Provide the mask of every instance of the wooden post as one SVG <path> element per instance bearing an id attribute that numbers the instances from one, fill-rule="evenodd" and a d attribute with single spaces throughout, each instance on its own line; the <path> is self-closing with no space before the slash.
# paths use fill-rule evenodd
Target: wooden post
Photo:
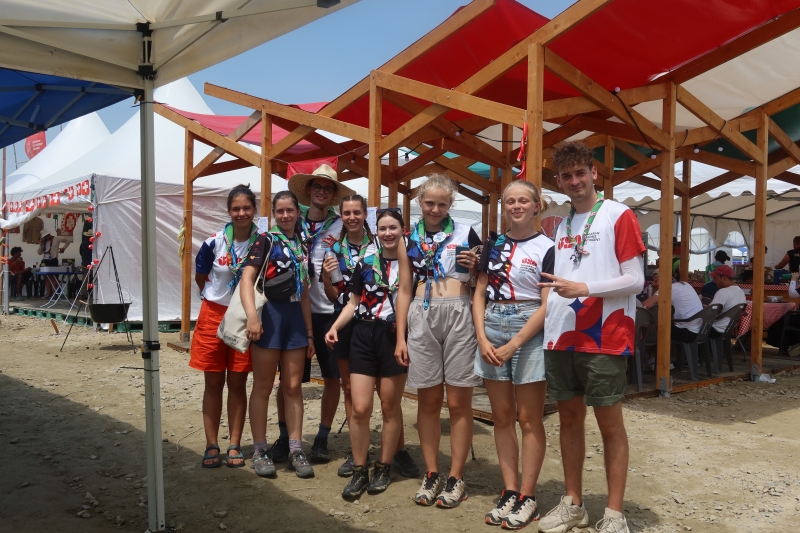
<path id="1" fill-rule="evenodd" d="M 525 179 L 536 186 L 541 194 L 542 188 L 542 150 L 543 128 L 543 97 L 545 50 L 541 44 L 534 42 L 528 46 L 528 76 L 526 122 L 528 132 L 525 157 L 526 171 Z M 541 229 L 541 213 L 535 217 L 534 226 L 536 230 Z"/>
<path id="2" fill-rule="evenodd" d="M 381 179 L 381 155 L 379 152 L 380 141 L 382 140 L 382 111 L 383 89 L 377 86 L 375 82 L 375 73 L 373 72 L 370 77 L 370 97 L 369 102 L 370 106 L 369 123 L 369 166 L 368 205 L 372 207 L 380 207 Z"/>
<path id="3" fill-rule="evenodd" d="M 498 232 L 498 207 L 499 196 L 498 192 L 499 180 L 499 169 L 496 167 L 490 167 L 490 180 L 492 184 L 492 188 L 489 195 L 489 205 L 488 230 L 492 232 Z"/>
<path id="4" fill-rule="evenodd" d="M 271 195 L 272 161 L 271 157 L 272 147 L 272 117 L 262 110 L 262 122 L 261 165 L 261 202 L 260 217 L 271 217 Z"/>
<path id="5" fill-rule="evenodd" d="M 662 126 L 663 132 L 671 136 L 662 154 L 660 230 L 659 276 L 661 281 L 659 288 L 658 311 L 658 325 L 656 376 L 656 385 L 662 396 L 669 396 L 671 388 L 670 363 L 672 317 L 671 313 L 672 299 L 671 289 L 672 269 L 672 258 L 674 195 L 674 165 L 675 153 L 674 131 L 676 115 L 676 86 L 670 82 L 666 98 L 663 101 Z"/>
<path id="6" fill-rule="evenodd" d="M 409 181 L 404 182 L 408 192 L 403 195 L 403 202 L 402 213 L 405 226 L 407 231 L 410 231 L 410 223 L 411 201 L 411 180 L 407 180 Z"/>
<path id="7" fill-rule="evenodd" d="M 756 163 L 755 190 L 755 210 L 753 247 L 750 252 L 753 259 L 751 340 L 751 378 L 754 382 L 760 376 L 762 369 L 762 350 L 764 317 L 763 319 L 765 293 L 764 288 L 765 278 L 764 273 L 765 261 L 766 215 L 766 190 L 768 175 L 767 157 L 763 157 L 764 164 Z M 757 131 L 756 145 L 767 155 L 769 132 L 769 117 L 763 113 Z"/>
<path id="8" fill-rule="evenodd" d="M 395 179 L 395 174 L 398 168 L 398 159 L 399 155 L 398 150 L 394 149 L 389 152 L 389 169 L 391 174 L 392 180 L 389 184 L 388 188 L 389 190 L 388 207 L 392 208 L 396 208 L 398 204 L 397 198 L 398 192 L 398 183 Z"/>
<path id="9" fill-rule="evenodd" d="M 615 147 L 613 138 L 611 136 L 607 136 L 605 148 L 605 153 L 604 162 L 608 169 L 607 175 L 603 179 L 603 191 L 605 199 L 613 199 L 613 187 L 614 165 L 614 159 Z"/>
<path id="10" fill-rule="evenodd" d="M 185 134 L 184 186 L 184 248 L 181 260 L 182 280 L 181 325 L 180 338 L 182 342 L 189 342 L 191 337 L 190 331 L 191 327 L 191 295 L 193 282 L 192 269 L 192 235 L 193 183 L 191 176 L 194 163 L 194 139 L 192 134 L 187 130 Z"/>
<path id="11" fill-rule="evenodd" d="M 688 282 L 689 276 L 689 252 L 691 241 L 691 223 L 690 219 L 691 209 L 691 196 L 688 193 L 681 198 L 681 241 L 680 264 L 680 280 Z M 691 184 L 691 160 L 684 158 L 683 165 L 683 182 L 686 186 L 686 190 L 690 190 Z"/>
<path id="12" fill-rule="evenodd" d="M 507 185 L 510 184 L 513 178 L 513 165 L 511 153 L 512 152 L 513 126 L 506 124 L 502 124 L 502 150 L 506 163 L 505 167 L 502 170 L 500 192 L 504 191 Z M 504 216 L 501 219 L 501 233 L 507 232 L 508 224 Z"/>
<path id="13" fill-rule="evenodd" d="M 481 238 L 484 242 L 488 235 L 489 225 L 488 204 L 484 203 L 481 207 L 482 208 L 481 229 Z"/>

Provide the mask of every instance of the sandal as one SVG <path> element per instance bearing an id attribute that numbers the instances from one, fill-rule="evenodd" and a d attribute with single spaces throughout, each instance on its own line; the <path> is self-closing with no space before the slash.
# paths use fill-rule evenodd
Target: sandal
<path id="1" fill-rule="evenodd" d="M 203 458 L 201 462 L 203 468 L 218 468 L 221 464 L 219 457 L 220 451 L 220 447 L 215 443 L 207 446 L 204 452 Z M 210 450 L 216 450 L 217 454 L 213 455 L 209 454 Z M 214 462 L 208 463 L 205 462 L 209 460 L 214 460 Z"/>
<path id="2" fill-rule="evenodd" d="M 227 457 L 226 466 L 229 468 L 240 468 L 245 466 L 245 459 L 242 452 L 240 445 L 231 445 L 226 449 Z M 240 460 L 241 462 L 237 464 L 231 463 L 231 460 Z M 235 451 L 239 454 L 236 456 L 231 456 L 231 451 Z"/>

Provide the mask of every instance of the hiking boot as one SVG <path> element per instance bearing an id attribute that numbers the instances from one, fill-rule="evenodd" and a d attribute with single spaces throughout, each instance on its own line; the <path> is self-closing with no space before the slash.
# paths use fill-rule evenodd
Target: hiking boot
<path id="1" fill-rule="evenodd" d="M 436 500 L 437 507 L 444 508 L 456 508 L 460 503 L 468 498 L 466 483 L 461 479 L 450 476 L 447 480 L 446 486 Z"/>
<path id="2" fill-rule="evenodd" d="M 369 482 L 368 491 L 369 494 L 378 494 L 385 491 L 391 483 L 390 470 L 391 472 L 391 465 L 382 463 L 378 461 L 374 467 L 372 480 Z"/>
<path id="3" fill-rule="evenodd" d="M 538 521 L 540 517 L 536 498 L 532 496 L 521 495 L 510 512 L 502 521 L 502 529 L 515 530 L 522 529 L 534 521 Z"/>
<path id="4" fill-rule="evenodd" d="M 276 474 L 276 469 L 266 449 L 254 452 L 251 466 L 259 477 L 274 477 Z"/>
<path id="5" fill-rule="evenodd" d="M 349 450 L 346 455 L 344 463 L 338 468 L 337 474 L 341 477 L 350 477 L 353 473 L 354 459 L 353 455 L 352 450 Z M 366 465 L 370 464 L 369 452 L 367 455 Z"/>
<path id="6" fill-rule="evenodd" d="M 347 500 L 354 500 L 360 497 L 369 485 L 368 466 L 352 466 L 352 467 L 351 479 L 342 491 L 342 497 Z"/>
<path id="7" fill-rule="evenodd" d="M 606 508 L 604 518 L 599 521 L 596 525 L 596 529 L 598 533 L 629 533 L 629 529 L 625 518 L 622 513 Z"/>
<path id="8" fill-rule="evenodd" d="M 443 489 L 445 485 L 445 480 L 439 476 L 438 472 L 427 472 L 423 480 L 421 488 L 416 493 L 413 500 L 418 504 L 428 506 L 433 505 L 436 501 L 436 499 Z"/>
<path id="9" fill-rule="evenodd" d="M 270 457 L 274 463 L 279 463 L 283 462 L 287 460 L 289 455 L 289 444 L 288 439 L 284 439 L 283 437 L 279 437 L 279 438 L 275 440 L 272 446 L 268 452 Z"/>
<path id="10" fill-rule="evenodd" d="M 410 455 L 407 450 L 401 450 L 396 452 L 392 460 L 392 466 L 399 470 L 402 476 L 411 478 L 419 476 L 420 472 L 419 468 Z"/>
<path id="11" fill-rule="evenodd" d="M 581 506 L 573 505 L 573 500 L 571 496 L 562 496 L 560 503 L 546 514 L 539 522 L 539 531 L 542 533 L 564 533 L 570 530 L 574 527 L 583 528 L 588 527 L 589 523 L 589 516 L 582 502 Z"/>
<path id="12" fill-rule="evenodd" d="M 489 525 L 501 525 L 502 521 L 510 512 L 519 497 L 519 493 L 511 490 L 503 490 L 499 499 L 495 507 L 490 512 L 485 515 L 485 522 Z"/>
<path id="13" fill-rule="evenodd" d="M 316 462 L 329 462 L 331 458 L 330 451 L 329 453 L 327 438 L 316 437 L 314 441 L 312 447 L 311 451 L 310 456 L 311 461 Z"/>
<path id="14" fill-rule="evenodd" d="M 303 450 L 296 450 L 290 455 L 288 468 L 295 471 L 298 478 L 307 478 L 314 477 L 314 472 L 313 468 L 308 461 Z"/>

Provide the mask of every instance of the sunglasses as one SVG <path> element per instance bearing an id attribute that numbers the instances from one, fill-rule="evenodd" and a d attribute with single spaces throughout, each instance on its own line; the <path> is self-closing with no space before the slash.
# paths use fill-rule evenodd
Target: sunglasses
<path id="1" fill-rule="evenodd" d="M 318 192 L 322 191 L 326 194 L 333 194 L 335 190 L 335 188 L 331 186 L 324 186 L 316 183 L 311 185 L 311 187 L 314 192 Z"/>
<path id="2" fill-rule="evenodd" d="M 386 208 L 378 209 L 376 212 L 376 216 L 380 217 L 381 215 L 385 213 L 390 212 L 402 213 L 400 208 L 396 207 L 392 207 L 390 208 Z"/>

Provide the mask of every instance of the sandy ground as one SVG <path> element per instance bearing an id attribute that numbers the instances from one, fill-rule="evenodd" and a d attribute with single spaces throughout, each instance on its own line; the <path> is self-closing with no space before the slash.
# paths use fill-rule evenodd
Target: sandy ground
<path id="1" fill-rule="evenodd" d="M 58 531 L 144 531 L 147 526 L 143 382 L 140 357 L 125 348 L 123 335 L 93 334 L 89 328 L 75 328 L 63 353 L 58 351 L 64 336 L 56 336 L 48 323 L 37 318 L 0 317 L 0 448 L 5 459 L 0 477 L 0 530 L 7 532 Z M 625 507 L 632 531 L 796 531 L 800 522 L 800 437 L 800 375 L 783 374 L 774 385 L 740 382 L 677 395 L 670 400 L 644 399 L 625 403 L 625 413 L 631 444 L 631 457 Z M 468 462 L 465 473 L 471 498 L 453 511 L 416 507 L 410 500 L 420 481 L 394 475 L 394 482 L 382 496 L 364 496 L 359 503 L 345 503 L 339 493 L 346 482 L 335 474 L 348 445 L 347 429 L 329 440 L 336 459 L 329 464 L 316 466 L 316 478 L 302 481 L 280 464 L 277 480 L 258 479 L 250 468 L 206 470 L 199 468 L 204 442 L 200 409 L 203 376 L 187 367 L 188 355 L 167 349 L 161 352 L 164 454 L 167 522 L 178 530 L 193 532 L 228 530 L 236 532 L 310 531 L 489 531 L 482 517 L 492 507 L 502 485 L 495 453 L 492 426 L 476 423 L 474 443 L 476 460 Z M 584 496 L 593 522 L 602 516 L 606 489 L 599 431 L 589 416 Z M 544 512 L 555 504 L 563 490 L 558 441 L 558 414 L 546 417 L 549 446 L 537 493 Z M 320 386 L 306 386 L 306 447 L 310 447 L 318 422 Z M 404 399 L 405 428 L 411 454 L 422 463 L 415 426 L 416 403 Z M 448 465 L 448 418 L 444 411 L 442 469 Z M 250 457 L 253 443 L 245 429 L 245 454 Z M 345 417 L 341 406 L 335 422 L 337 429 Z M 269 426 L 269 439 L 276 437 L 277 425 Z M 161 334 L 163 344 L 178 334 Z M 379 443 L 379 432 L 373 432 L 373 444 Z"/>

